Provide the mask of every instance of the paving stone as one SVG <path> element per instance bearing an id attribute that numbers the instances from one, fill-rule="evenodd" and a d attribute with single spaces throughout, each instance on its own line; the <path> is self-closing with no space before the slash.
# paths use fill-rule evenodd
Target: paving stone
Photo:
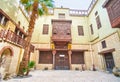
<path id="1" fill-rule="evenodd" d="M 107 73 L 98 71 L 82 71 L 84 72 L 79 71 L 65 70 L 49 70 L 45 71 L 39 70 L 34 71 L 30 72 L 30 77 L 18 78 L 13 78 L 9 80 L 5 81 L 1 81 L 4 82 L 120 82 L 120 77 L 116 77 L 112 74 Z"/>

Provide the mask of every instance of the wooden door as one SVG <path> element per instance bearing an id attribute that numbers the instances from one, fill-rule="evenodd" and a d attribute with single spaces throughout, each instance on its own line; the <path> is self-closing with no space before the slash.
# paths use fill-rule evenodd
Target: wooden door
<path id="1" fill-rule="evenodd" d="M 104 54 L 106 65 L 106 67 L 108 71 L 112 72 L 113 67 L 115 66 L 113 57 L 112 53 L 106 53 Z"/>
<path id="2" fill-rule="evenodd" d="M 68 70 L 69 68 L 69 57 L 67 53 L 67 51 L 58 51 L 56 54 L 56 55 L 55 59 L 56 57 L 55 62 L 55 69 L 58 70 Z"/>

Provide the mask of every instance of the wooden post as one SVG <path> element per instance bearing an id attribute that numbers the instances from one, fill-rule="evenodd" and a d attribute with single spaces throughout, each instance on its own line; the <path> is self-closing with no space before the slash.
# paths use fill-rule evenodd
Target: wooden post
<path id="1" fill-rule="evenodd" d="M 71 57 L 72 51 L 70 50 L 68 51 L 69 59 L 70 71 L 72 69 L 71 64 Z"/>

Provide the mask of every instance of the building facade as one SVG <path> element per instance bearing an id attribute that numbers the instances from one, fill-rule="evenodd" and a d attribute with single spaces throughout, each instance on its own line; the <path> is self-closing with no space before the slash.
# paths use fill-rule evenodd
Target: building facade
<path id="1" fill-rule="evenodd" d="M 120 29 L 118 28 L 112 28 L 111 22 L 112 21 L 108 18 L 111 17 L 107 11 L 108 10 L 102 6 L 106 6 L 106 0 L 92 0 L 92 1 L 88 9 L 89 10 L 78 10 L 66 8 L 62 8 L 64 7 L 59 8 L 49 9 L 49 15 L 47 16 L 42 16 L 37 19 L 35 26 L 34 33 L 33 33 L 31 42 L 35 47 L 35 52 L 33 47 L 31 47 L 31 55 L 30 60 L 32 60 L 36 62 L 36 69 L 45 70 L 90 70 L 94 67 L 98 70 L 106 70 L 110 71 L 112 70 L 114 66 L 119 67 L 120 67 Z M 19 66 L 23 56 L 25 41 L 25 37 L 27 36 L 27 32 L 29 21 L 29 20 L 22 7 L 18 5 L 14 4 L 16 0 L 12 0 L 12 2 L 8 2 L 7 6 L 5 1 L 1 1 L 0 4 L 2 4 L 0 7 L 0 57 L 2 58 L 6 57 L 7 58 L 5 64 L 4 62 L 6 72 L 15 73 L 19 72 L 18 71 Z M 118 15 L 120 15 L 120 12 L 118 12 Z"/>
<path id="2" fill-rule="evenodd" d="M 88 70 L 94 67 L 99 70 L 111 70 L 115 66 L 120 67 L 120 54 L 119 56 L 120 50 L 119 51 L 120 47 L 119 48 L 120 42 L 120 37 L 119 33 L 120 33 L 118 28 L 112 28 L 109 18 L 106 8 L 103 8 L 103 4 L 105 4 L 105 0 L 93 0 L 88 10 L 77 10 L 66 8 L 60 7 L 62 8 L 56 8 L 49 10 L 50 14 L 49 16 L 45 16 L 39 17 L 36 23 L 32 41 L 36 49 L 33 58 L 35 58 L 37 65 L 36 63 L 36 68 L 44 70 L 45 69 L 56 69 L 61 70 L 65 69 L 76 70 L 84 70 L 84 69 Z"/>
<path id="3" fill-rule="evenodd" d="M 16 0 L 9 1 L 5 1 L 3 0 L 1 1 L 0 2 L 0 31 L 0 74 L 2 74 L 4 78 L 5 73 L 8 73 L 13 74 L 13 75 L 18 73 L 20 63 L 22 59 L 24 51 L 24 49 L 26 42 L 25 37 L 26 39 L 27 33 L 27 32 L 29 21 L 23 10 L 21 6 L 20 7 Z M 34 46 L 31 46 L 31 50 L 33 47 Z"/>

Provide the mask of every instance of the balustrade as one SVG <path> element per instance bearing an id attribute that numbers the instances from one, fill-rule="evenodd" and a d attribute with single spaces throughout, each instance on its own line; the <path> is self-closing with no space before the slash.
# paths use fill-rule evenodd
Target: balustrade
<path id="1" fill-rule="evenodd" d="M 22 46 L 24 49 L 26 42 L 20 35 L 18 35 L 15 33 L 9 30 L 5 30 L 5 28 L 3 31 L 3 28 L 0 32 L 0 38 L 3 40 L 7 41 L 11 43 L 13 43 L 17 45 Z M 32 44 L 30 47 L 31 50 L 34 50 L 34 46 Z"/>

